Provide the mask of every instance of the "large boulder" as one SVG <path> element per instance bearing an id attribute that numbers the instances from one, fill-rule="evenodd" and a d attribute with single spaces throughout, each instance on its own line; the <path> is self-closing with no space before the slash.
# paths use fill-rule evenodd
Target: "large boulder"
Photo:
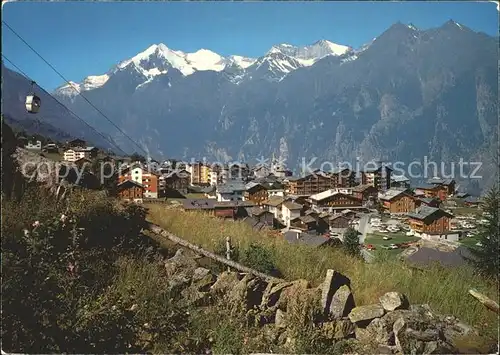
<path id="1" fill-rule="evenodd" d="M 329 316 L 332 306 L 332 301 L 335 294 L 338 294 L 334 307 L 337 314 L 342 313 L 335 317 L 343 317 L 344 309 L 347 305 L 347 299 L 349 298 L 350 290 L 349 286 L 351 281 L 345 276 L 332 269 L 328 269 L 324 280 L 321 286 L 321 306 L 326 317 Z M 338 291 L 342 286 L 342 290 L 339 294 Z M 351 298 L 353 304 L 353 298 L 351 294 Z"/>
<path id="2" fill-rule="evenodd" d="M 354 299 L 350 289 L 348 285 L 343 285 L 336 291 L 331 300 L 329 308 L 329 316 L 334 319 L 345 317 L 348 315 L 355 306 Z"/>
<path id="3" fill-rule="evenodd" d="M 402 294 L 397 292 L 388 292 L 379 298 L 379 300 L 383 308 L 387 311 L 393 311 L 397 309 L 406 309 L 410 306 L 409 305 L 407 298 Z"/>
<path id="4" fill-rule="evenodd" d="M 369 305 L 356 307 L 352 309 L 348 316 L 351 321 L 357 325 L 363 327 L 369 324 L 370 321 L 376 318 L 379 318 L 383 316 L 385 312 L 382 306 L 378 304 L 372 304 L 374 305 Z"/>
<path id="5" fill-rule="evenodd" d="M 239 283 L 240 279 L 239 274 L 234 272 L 225 271 L 218 276 L 216 281 L 210 288 L 210 292 L 217 296 L 225 296 Z"/>

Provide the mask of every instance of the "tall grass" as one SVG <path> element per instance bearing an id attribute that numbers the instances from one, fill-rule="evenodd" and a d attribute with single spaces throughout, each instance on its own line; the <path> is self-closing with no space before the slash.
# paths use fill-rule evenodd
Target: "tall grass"
<path id="1" fill-rule="evenodd" d="M 232 244 L 239 248 L 246 248 L 252 243 L 259 243 L 272 253 L 274 263 L 286 280 L 306 279 L 317 285 L 322 282 L 327 269 L 334 269 L 349 277 L 357 305 L 376 303 L 379 296 L 389 291 L 398 291 L 404 293 L 413 304 L 427 303 L 438 312 L 455 316 L 463 321 L 476 327 L 491 337 L 496 337 L 498 326 L 498 317 L 480 304 L 467 293 L 470 288 L 476 288 L 493 299 L 498 299 L 498 285 L 488 280 L 482 279 L 475 275 L 470 267 L 450 268 L 432 267 L 425 271 L 421 271 L 407 267 L 404 263 L 394 260 L 385 260 L 372 264 L 366 264 L 361 260 L 348 256 L 339 248 L 315 248 L 299 245 L 290 245 L 280 237 L 271 237 L 267 233 L 254 231 L 244 223 L 236 221 L 226 221 L 198 212 L 186 212 L 176 209 L 168 209 L 160 205 L 149 205 L 149 217 L 150 221 L 187 240 L 214 252 L 225 237 L 230 235 Z"/>

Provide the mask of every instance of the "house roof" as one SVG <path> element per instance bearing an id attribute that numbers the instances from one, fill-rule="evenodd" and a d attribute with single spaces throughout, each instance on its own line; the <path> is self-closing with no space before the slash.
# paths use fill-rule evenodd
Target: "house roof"
<path id="1" fill-rule="evenodd" d="M 410 213 L 409 212 L 408 217 L 414 218 L 420 220 L 424 220 L 436 213 L 440 211 L 442 213 L 450 217 L 454 217 L 451 214 L 441 209 L 427 206 L 421 206 L 416 212 Z"/>
<path id="2" fill-rule="evenodd" d="M 391 176 L 391 180 L 395 182 L 409 182 L 410 180 L 406 177 L 403 175 L 400 175 L 396 176 Z"/>
<path id="3" fill-rule="evenodd" d="M 298 210 L 302 209 L 303 206 L 297 203 L 291 201 L 287 201 L 283 203 L 283 207 L 284 206 L 290 210 Z"/>
<path id="4" fill-rule="evenodd" d="M 420 197 L 419 200 L 427 204 L 429 204 L 433 202 L 437 202 L 438 200 L 435 198 Z"/>
<path id="5" fill-rule="evenodd" d="M 262 202 L 263 205 L 266 205 L 276 207 L 282 204 L 285 200 L 283 197 L 279 196 L 273 196 L 268 199 Z"/>
<path id="6" fill-rule="evenodd" d="M 411 264 L 422 266 L 426 266 L 436 262 L 440 263 L 443 266 L 453 267 L 457 267 L 465 264 L 467 258 L 471 258 L 473 257 L 469 250 L 462 246 L 451 252 L 447 252 L 431 248 L 422 247 L 417 251 L 409 256 L 405 259 Z"/>
<path id="7" fill-rule="evenodd" d="M 469 194 L 465 192 L 460 192 L 462 193 L 457 193 L 456 196 L 458 198 L 465 198 L 471 195 L 469 195 Z"/>
<path id="8" fill-rule="evenodd" d="M 390 201 L 399 196 L 403 194 L 406 194 L 406 190 L 403 190 L 391 188 L 384 193 L 378 196 L 380 200 Z"/>
<path id="9" fill-rule="evenodd" d="M 371 185 L 370 185 L 364 184 L 366 185 L 359 185 L 352 188 L 353 191 L 358 192 L 363 192 L 370 188 L 375 188 Z"/>
<path id="10" fill-rule="evenodd" d="M 307 216 L 301 216 L 297 218 L 299 219 L 304 223 L 311 223 L 316 222 L 316 219 L 313 217 L 309 215 L 305 215 Z"/>
<path id="11" fill-rule="evenodd" d="M 419 184 L 416 188 L 417 190 L 419 189 L 423 189 L 427 190 L 436 189 L 438 186 L 434 184 L 426 183 L 421 183 L 423 184 Z"/>
<path id="12" fill-rule="evenodd" d="M 446 185 L 446 186 L 451 184 L 455 182 L 453 179 L 445 179 L 441 178 L 436 177 L 432 178 L 427 181 L 429 184 L 433 184 Z"/>
<path id="13" fill-rule="evenodd" d="M 284 233 L 284 239 L 291 244 L 303 244 L 314 247 L 318 247 L 328 243 L 330 239 L 319 235 L 315 235 L 307 233 L 303 233 L 295 231 L 288 231 Z"/>
<path id="14" fill-rule="evenodd" d="M 336 214 L 329 217 L 328 219 L 330 220 L 334 220 L 339 218 L 343 218 L 349 220 L 350 218 L 341 213 L 340 214 Z"/>
<path id="15" fill-rule="evenodd" d="M 232 181 L 224 184 L 217 185 L 216 190 L 219 193 L 223 193 L 232 194 L 232 193 L 245 190 L 245 186 L 243 182 L 241 181 Z"/>
<path id="16" fill-rule="evenodd" d="M 213 209 L 215 205 L 216 201 L 213 199 L 185 199 L 182 201 L 183 207 L 184 209 L 189 210 L 202 210 Z"/>
<path id="17" fill-rule="evenodd" d="M 265 228 L 267 228 L 266 224 L 259 221 L 256 218 L 252 217 L 246 217 L 242 220 L 253 229 L 256 230 L 261 230 Z"/>
<path id="18" fill-rule="evenodd" d="M 75 151 L 88 152 L 98 148 L 94 147 L 91 147 L 91 146 L 89 147 L 84 147 L 76 149 L 75 150 Z"/>
<path id="19" fill-rule="evenodd" d="M 249 207 L 246 209 L 249 215 L 254 216 L 259 216 L 266 213 L 272 213 L 268 211 L 263 209 L 256 206 L 254 207 Z"/>
<path id="20" fill-rule="evenodd" d="M 310 199 L 317 201 L 321 201 L 332 196 L 339 194 L 348 195 L 348 194 L 340 192 L 339 189 L 331 189 L 324 191 L 310 196 Z"/>
<path id="21" fill-rule="evenodd" d="M 214 207 L 216 208 L 235 207 L 241 207 L 243 208 L 248 207 L 252 207 L 256 205 L 251 201 L 216 201 Z"/>
<path id="22" fill-rule="evenodd" d="M 130 184 L 130 185 L 134 185 L 143 188 L 145 187 L 141 184 L 133 180 L 127 179 L 118 184 L 117 185 L 118 188 L 123 187 Z"/>

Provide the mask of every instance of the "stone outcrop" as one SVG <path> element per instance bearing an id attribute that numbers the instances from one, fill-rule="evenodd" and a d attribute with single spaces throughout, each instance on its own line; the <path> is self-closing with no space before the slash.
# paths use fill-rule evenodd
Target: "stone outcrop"
<path id="1" fill-rule="evenodd" d="M 308 281 L 301 279 L 289 282 L 264 280 L 253 275 L 230 271 L 226 271 L 216 275 L 211 270 L 198 266 L 195 253 L 179 249 L 172 258 L 166 260 L 165 269 L 169 279 L 168 287 L 183 299 L 186 303 L 197 306 L 204 306 L 217 302 L 228 308 L 228 314 L 243 316 L 262 328 L 261 336 L 264 341 L 279 345 L 293 352 L 295 344 L 294 329 L 299 329 L 309 324 L 324 338 L 337 344 L 358 344 L 365 353 L 396 354 L 423 354 L 456 353 L 454 338 L 476 333 L 473 329 L 453 317 L 435 314 L 428 305 L 410 305 L 405 295 L 395 292 L 389 292 L 381 296 L 376 304 L 355 306 L 354 299 L 348 278 L 332 269 L 328 271 L 322 284 L 313 288 Z"/>

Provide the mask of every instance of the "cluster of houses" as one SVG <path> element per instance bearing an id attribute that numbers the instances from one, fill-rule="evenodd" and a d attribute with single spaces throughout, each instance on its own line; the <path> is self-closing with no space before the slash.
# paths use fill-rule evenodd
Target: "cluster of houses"
<path id="1" fill-rule="evenodd" d="M 373 168 L 357 173 L 344 168 L 328 172 L 318 170 L 300 177 L 293 177 L 284 169 L 272 168 L 264 172 L 262 167 L 251 168 L 244 164 L 214 168 L 201 163 L 187 164 L 171 169 L 167 165 L 159 165 L 154 169 L 137 162 L 132 164 L 120 175 L 119 192 L 122 199 L 139 202 L 144 198 L 155 198 L 168 196 L 173 190 L 181 193 L 196 192 L 204 197 L 195 199 L 189 198 L 183 199 L 182 207 L 187 211 L 203 211 L 219 217 L 245 220 L 255 229 L 275 229 L 285 232 L 293 231 L 298 237 L 293 240 L 311 240 L 315 242 L 326 235 L 338 234 L 354 224 L 362 214 L 378 208 L 389 214 L 402 217 L 409 226 L 413 235 L 421 236 L 436 235 L 445 239 L 450 230 L 450 221 L 453 217 L 450 213 L 440 208 L 442 202 L 455 193 L 455 180 L 433 178 L 425 185 L 410 188 L 409 180 L 402 176 L 393 176 L 390 168 L 381 164 Z"/>

